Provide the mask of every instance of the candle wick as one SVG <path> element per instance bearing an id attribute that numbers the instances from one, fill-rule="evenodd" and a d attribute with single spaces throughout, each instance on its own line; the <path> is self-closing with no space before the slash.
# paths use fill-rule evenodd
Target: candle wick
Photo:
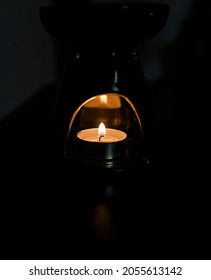
<path id="1" fill-rule="evenodd" d="M 99 137 L 99 141 L 101 141 L 101 138 L 105 136 L 104 135 L 100 135 Z"/>

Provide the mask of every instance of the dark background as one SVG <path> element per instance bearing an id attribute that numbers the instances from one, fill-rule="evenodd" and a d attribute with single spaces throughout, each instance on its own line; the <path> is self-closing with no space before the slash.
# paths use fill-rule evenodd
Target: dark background
<path id="1" fill-rule="evenodd" d="M 0 180 L 1 198 L 1 258 L 67 258 L 74 259 L 92 258 L 185 259 L 197 259 L 210 258 L 210 194 L 210 65 L 211 59 L 210 48 L 211 24 L 209 15 L 211 10 L 210 1 L 170 1 L 170 12 L 167 24 L 157 36 L 140 45 L 138 49 L 145 74 L 152 107 L 153 126 L 157 154 L 160 161 L 152 173 L 141 174 L 132 173 L 116 179 L 111 177 L 111 183 L 108 179 L 97 189 L 98 184 L 92 182 L 94 174 L 71 176 L 56 174 L 57 170 L 49 168 L 48 156 L 51 152 L 50 139 L 55 98 L 59 78 L 67 52 L 67 46 L 51 38 L 42 30 L 42 36 L 37 36 L 35 41 L 39 45 L 25 56 L 21 50 L 21 58 L 16 56 L 20 51 L 10 54 L 12 44 L 9 24 L 5 26 L 6 16 L 0 18 L 4 25 L 1 49 L 2 61 L 6 61 L 1 70 L 1 95 L 0 100 L 2 104 L 10 104 L 6 98 L 13 100 L 12 109 L 2 109 L 0 149 L 1 159 L 1 175 Z M 21 29 L 12 30 L 19 47 L 31 49 L 30 40 L 31 32 L 40 32 L 41 25 L 31 24 L 27 27 L 31 30 L 18 41 L 17 36 L 21 34 Z M 27 26 L 27 9 L 24 5 L 25 16 L 16 18 L 18 28 Z M 11 10 L 13 6 L 3 1 L 1 13 L 5 7 L 12 22 Z M 11 72 L 16 81 L 13 95 L 6 95 L 12 85 Z M 46 36 L 48 41 L 42 51 L 42 43 Z M 28 63 L 32 53 L 37 55 Z M 20 100 L 20 92 L 26 95 Z M 52 50 L 52 61 L 48 49 Z M 20 79 L 19 69 L 24 75 Z"/>

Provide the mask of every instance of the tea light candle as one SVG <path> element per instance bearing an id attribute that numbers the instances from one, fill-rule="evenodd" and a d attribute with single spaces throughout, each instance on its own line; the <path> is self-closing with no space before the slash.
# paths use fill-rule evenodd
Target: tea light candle
<path id="1" fill-rule="evenodd" d="M 82 142 L 80 147 L 84 156 L 89 158 L 96 159 L 105 159 L 103 160 L 118 158 L 121 154 L 124 140 L 126 139 L 127 135 L 126 133 L 120 130 L 109 128 L 105 128 L 105 124 L 101 123 L 98 128 L 93 128 L 81 130 L 77 135 L 78 139 Z"/>

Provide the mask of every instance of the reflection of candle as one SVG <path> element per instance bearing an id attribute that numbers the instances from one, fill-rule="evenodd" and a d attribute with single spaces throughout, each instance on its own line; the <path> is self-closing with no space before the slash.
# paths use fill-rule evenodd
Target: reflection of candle
<path id="1" fill-rule="evenodd" d="M 81 113 L 83 117 L 81 121 L 82 126 L 87 127 L 95 127 L 96 123 L 105 122 L 110 126 L 108 127 L 116 128 L 122 125 L 122 114 L 121 109 L 122 107 L 121 98 L 119 95 L 112 93 L 107 93 L 105 94 L 98 95 L 94 97 L 93 97 L 86 101 L 86 102 L 81 109 Z"/>
<path id="2" fill-rule="evenodd" d="M 80 147 L 84 150 L 82 152 L 85 157 L 87 156 L 90 158 L 106 159 L 110 159 L 117 158 L 121 153 L 122 149 L 122 145 L 127 136 L 128 135 L 124 132 L 120 130 L 109 128 L 105 128 L 104 124 L 102 122 L 99 127 L 100 128 L 93 128 L 81 130 L 77 135 L 78 139 L 80 139 L 82 143 L 83 146 Z"/>
<path id="3" fill-rule="evenodd" d="M 112 93 L 108 93 L 106 94 L 98 95 L 93 98 L 89 99 L 84 106 L 84 107 L 88 108 L 105 109 L 119 109 L 121 106 L 120 96 L 116 94 Z"/>

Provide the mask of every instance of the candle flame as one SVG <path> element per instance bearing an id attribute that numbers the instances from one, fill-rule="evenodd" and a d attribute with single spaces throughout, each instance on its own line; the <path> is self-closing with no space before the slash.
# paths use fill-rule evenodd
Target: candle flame
<path id="1" fill-rule="evenodd" d="M 106 133 L 106 129 L 104 123 L 101 122 L 98 129 L 98 136 L 99 142 L 101 138 L 104 137 L 105 137 Z"/>

